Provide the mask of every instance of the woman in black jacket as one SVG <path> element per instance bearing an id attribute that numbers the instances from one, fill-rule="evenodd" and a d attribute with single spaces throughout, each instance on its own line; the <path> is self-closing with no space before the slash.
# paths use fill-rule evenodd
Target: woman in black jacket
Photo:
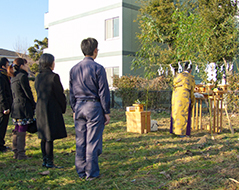
<path id="1" fill-rule="evenodd" d="M 29 67 L 28 66 L 27 62 L 25 62 L 23 58 L 18 58 L 13 61 L 13 65 L 11 65 L 8 69 L 9 74 L 10 72 L 11 80 L 11 85 L 13 100 L 11 115 L 13 119 L 13 124 L 15 124 L 15 128 L 13 132 L 13 146 L 14 158 L 20 160 L 24 159 L 28 159 L 25 153 L 25 142 L 26 132 L 29 124 L 33 122 L 33 119 L 35 107 L 35 103 L 29 83 L 28 74 Z"/>
<path id="2" fill-rule="evenodd" d="M 7 70 L 9 62 L 7 58 L 4 57 L 0 59 L 0 150 L 1 152 L 5 152 L 7 149 L 7 147 L 5 145 L 5 140 L 4 140 L 8 124 L 9 116 L 11 108 L 12 102 L 12 96 L 10 84 L 10 79 L 7 73 Z"/>
<path id="3" fill-rule="evenodd" d="M 64 94 L 62 85 L 60 81 L 59 75 L 52 72 L 55 66 L 54 56 L 50 54 L 44 53 L 40 58 L 39 62 L 40 72 L 37 76 L 35 82 L 35 86 L 37 94 L 37 99 L 36 112 L 37 120 L 38 136 L 41 140 L 41 147 L 43 158 L 43 162 L 42 166 L 49 168 L 56 167 L 53 163 L 53 142 L 55 139 L 59 139 L 67 137 L 67 135 L 64 120 L 62 115 L 66 110 L 66 98 Z"/>

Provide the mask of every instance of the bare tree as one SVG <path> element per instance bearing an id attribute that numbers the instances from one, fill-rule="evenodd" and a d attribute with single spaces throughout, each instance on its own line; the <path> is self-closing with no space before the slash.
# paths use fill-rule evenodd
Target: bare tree
<path id="1" fill-rule="evenodd" d="M 24 58 L 26 59 L 28 58 L 27 53 L 28 55 L 28 49 L 29 45 L 26 39 L 24 40 L 23 40 L 19 37 L 18 37 L 14 46 L 13 47 L 13 48 L 17 54 L 20 58 Z"/>

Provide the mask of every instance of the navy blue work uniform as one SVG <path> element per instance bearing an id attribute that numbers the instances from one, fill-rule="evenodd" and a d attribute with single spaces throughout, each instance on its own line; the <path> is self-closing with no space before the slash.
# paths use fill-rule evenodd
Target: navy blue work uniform
<path id="1" fill-rule="evenodd" d="M 72 109 L 75 114 L 76 147 L 75 166 L 79 177 L 93 178 L 99 176 L 99 172 L 98 157 L 102 152 L 102 137 L 104 128 L 105 118 L 104 114 L 110 114 L 110 94 L 108 84 L 104 67 L 94 61 L 94 59 L 90 57 L 86 57 L 71 69 L 70 74 L 70 102 Z"/>

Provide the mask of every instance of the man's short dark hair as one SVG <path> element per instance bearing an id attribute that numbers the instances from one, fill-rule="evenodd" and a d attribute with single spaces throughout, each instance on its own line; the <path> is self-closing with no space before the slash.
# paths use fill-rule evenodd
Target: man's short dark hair
<path id="1" fill-rule="evenodd" d="M 51 68 L 54 61 L 54 56 L 51 54 L 45 53 L 43 54 L 42 54 L 39 60 L 39 67 L 40 69 Z"/>
<path id="2" fill-rule="evenodd" d="M 96 39 L 92 38 L 86 38 L 88 39 L 84 39 L 81 43 L 81 47 L 82 51 L 85 56 L 87 55 L 89 56 L 93 56 L 94 51 L 98 46 L 98 41 Z"/>
<path id="3" fill-rule="evenodd" d="M 9 61 L 6 57 L 4 57 L 0 59 L 0 67 L 1 69 L 3 65 L 4 66 L 6 67 L 6 64 L 10 62 Z"/>

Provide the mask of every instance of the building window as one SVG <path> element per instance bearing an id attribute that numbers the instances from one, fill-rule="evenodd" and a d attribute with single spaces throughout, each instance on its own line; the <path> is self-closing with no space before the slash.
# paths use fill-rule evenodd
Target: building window
<path id="1" fill-rule="evenodd" d="M 119 67 L 107 67 L 109 68 L 105 68 L 108 82 L 109 86 L 109 87 L 113 87 L 113 77 L 117 76 L 118 78 L 119 76 Z"/>
<path id="2" fill-rule="evenodd" d="M 119 17 L 114 17 L 116 18 L 113 18 L 105 20 L 105 39 L 108 40 L 106 39 L 111 39 L 117 37 L 119 37 Z"/>

